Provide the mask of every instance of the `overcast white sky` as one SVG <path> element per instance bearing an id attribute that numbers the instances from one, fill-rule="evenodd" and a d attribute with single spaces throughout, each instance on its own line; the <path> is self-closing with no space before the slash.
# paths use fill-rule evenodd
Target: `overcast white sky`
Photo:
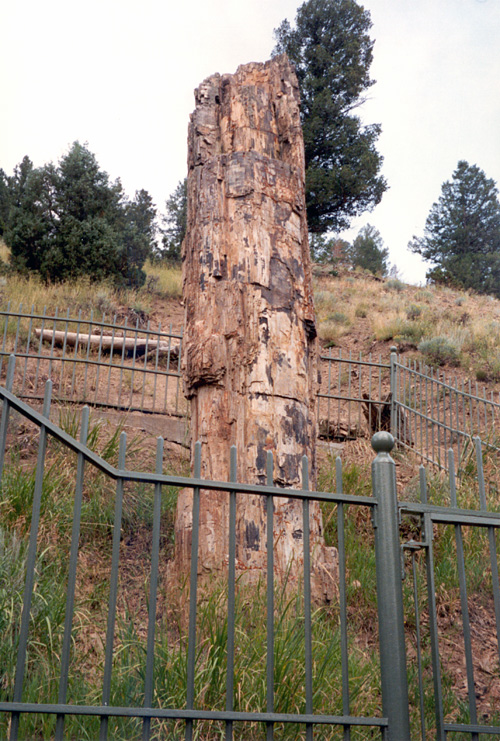
<path id="1" fill-rule="evenodd" d="M 186 137 L 188 117 L 194 106 L 193 89 L 213 72 L 234 72 L 238 64 L 269 59 L 274 43 L 272 31 L 286 17 L 293 22 L 299 2 L 295 0 L 160 0 L 87 0 L 86 4 L 64 0 L 10 0 L 0 10 L 0 166 L 9 174 L 26 153 L 37 166 L 59 159 L 75 139 L 85 142 L 112 179 L 120 177 L 129 196 L 142 187 L 149 191 L 160 208 L 186 172 Z M 361 110 L 365 123 L 382 123 L 379 150 L 385 158 L 383 171 L 390 187 L 379 206 L 359 219 L 346 237 L 351 239 L 367 221 L 377 227 L 406 281 L 423 282 L 426 266 L 406 249 L 413 234 L 421 234 L 431 205 L 439 197 L 442 182 L 450 178 L 460 158 L 478 165 L 499 184 L 500 180 L 500 0 L 360 0 L 371 13 L 375 42 L 370 99 Z"/>

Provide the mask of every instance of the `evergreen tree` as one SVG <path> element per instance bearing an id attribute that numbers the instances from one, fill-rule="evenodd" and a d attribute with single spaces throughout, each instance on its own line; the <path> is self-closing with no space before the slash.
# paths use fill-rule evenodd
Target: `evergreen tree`
<path id="1" fill-rule="evenodd" d="M 368 223 L 366 226 L 361 229 L 353 243 L 350 253 L 352 265 L 369 271 L 374 274 L 383 276 L 387 275 L 389 266 L 387 260 L 390 251 L 385 247 L 381 236 L 377 229 Z"/>
<path id="2" fill-rule="evenodd" d="M 309 242 L 311 257 L 314 262 L 323 263 L 331 263 L 334 267 L 350 263 L 350 256 L 351 246 L 348 242 L 337 237 L 329 237 L 324 234 L 311 234 Z"/>
<path id="3" fill-rule="evenodd" d="M 75 142 L 56 168 L 52 163 L 36 170 L 27 156 L 16 169 L 12 179 L 10 212 L 4 238 L 11 251 L 11 261 L 14 268 L 38 272 L 45 280 L 75 279 L 81 276 L 87 276 L 97 279 L 113 278 L 117 283 L 140 286 L 145 278 L 142 267 L 154 244 L 154 223 L 156 212 L 147 191 L 139 191 L 132 203 L 126 199 L 120 181 L 110 183 L 107 173 L 101 171 L 95 157 L 85 145 Z"/>
<path id="4" fill-rule="evenodd" d="M 427 218 L 423 238 L 414 237 L 408 247 L 435 265 L 427 273 L 427 279 L 432 282 L 452 284 L 462 288 L 500 296 L 500 206 L 496 184 L 476 165 L 470 165 L 465 161 L 459 161 L 451 180 L 443 183 L 439 200 L 433 205 Z"/>
<path id="5" fill-rule="evenodd" d="M 9 181 L 6 174 L 2 168 L 0 168 L 0 237 L 2 236 L 5 230 L 9 212 L 11 203 L 11 198 Z"/>
<path id="6" fill-rule="evenodd" d="M 373 44 L 369 34 L 371 23 L 370 14 L 353 0 L 307 0 L 298 8 L 294 28 L 286 19 L 275 31 L 276 41 L 275 54 L 286 52 L 296 67 L 301 96 L 301 115 L 305 147 L 306 169 L 306 200 L 309 231 L 313 233 L 340 231 L 348 227 L 352 218 L 379 203 L 387 187 L 385 179 L 379 175 L 382 159 L 375 147 L 380 131 L 380 125 L 364 126 L 354 112 L 363 101 L 363 94 L 373 83 L 369 75 Z"/>
<path id="7" fill-rule="evenodd" d="M 159 257 L 172 262 L 180 262 L 181 258 L 181 249 L 187 226 L 187 177 L 184 180 L 179 182 L 175 190 L 166 201 L 166 215 L 163 219 L 165 226 L 163 230 L 162 247 Z"/>

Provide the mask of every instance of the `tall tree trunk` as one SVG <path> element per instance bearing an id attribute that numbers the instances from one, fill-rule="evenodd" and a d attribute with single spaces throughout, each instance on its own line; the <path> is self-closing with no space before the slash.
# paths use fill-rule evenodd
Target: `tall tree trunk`
<path id="1" fill-rule="evenodd" d="M 190 118 L 188 160 L 188 224 L 183 250 L 183 277 L 186 318 L 182 367 L 186 394 L 190 399 L 192 440 L 202 442 L 202 477 L 217 480 L 228 479 L 230 445 L 237 445 L 239 482 L 265 483 L 266 451 L 274 452 L 274 485 L 301 488 L 301 459 L 305 454 L 310 461 L 312 487 L 315 481 L 317 346 L 305 204 L 304 151 L 299 112 L 299 94 L 296 76 L 285 54 L 263 64 L 241 65 L 234 75 L 212 75 L 195 90 L 196 108 Z M 239 495 L 237 509 L 237 569 L 252 581 L 261 576 L 266 565 L 266 504 L 262 496 Z M 303 552 L 302 502 L 285 497 L 274 503 L 275 570 L 295 581 L 302 574 Z M 227 565 L 228 535 L 228 494 L 204 492 L 201 496 L 199 570 L 211 572 Z M 336 549 L 324 547 L 320 506 L 311 504 L 311 542 L 313 549 L 312 589 L 316 599 L 330 600 L 336 581 Z M 185 490 L 179 498 L 176 526 L 176 560 L 181 567 L 190 559 L 192 492 Z"/>

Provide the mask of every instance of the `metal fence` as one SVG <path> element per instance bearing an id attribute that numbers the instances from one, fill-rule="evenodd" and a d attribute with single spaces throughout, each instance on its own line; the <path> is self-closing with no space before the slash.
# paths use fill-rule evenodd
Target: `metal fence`
<path id="1" fill-rule="evenodd" d="M 8 626 L 16 663 L 12 681 L 5 671 L 0 684 L 0 722 L 4 737 L 17 738 L 245 738 L 366 739 L 378 736 L 393 741 L 416 739 L 476 738 L 500 736 L 500 717 L 493 698 L 490 715 L 484 711 L 485 696 L 478 686 L 478 673 L 487 672 L 499 683 L 498 661 L 486 663 L 480 651 L 492 639 L 500 657 L 500 603 L 496 535 L 500 522 L 497 499 L 486 501 L 480 441 L 476 440 L 478 492 L 457 487 L 451 459 L 449 489 L 429 487 L 421 467 L 419 501 L 397 502 L 395 467 L 390 455 L 394 439 L 387 433 L 378 433 L 372 443 L 377 454 L 372 467 L 373 497 L 343 493 L 341 463 L 337 460 L 335 492 L 308 491 L 307 461 L 303 468 L 303 488 L 285 494 L 303 501 L 303 587 L 285 599 L 295 607 L 293 650 L 301 660 L 292 666 L 280 664 L 278 639 L 283 619 L 271 555 L 263 578 L 265 639 L 250 673 L 259 675 L 260 697 L 246 697 L 247 683 L 235 682 L 235 664 L 241 660 L 241 630 L 235 613 L 249 613 L 257 595 L 245 586 L 246 604 L 238 606 L 239 583 L 236 577 L 235 518 L 240 498 L 258 493 L 265 499 L 268 522 L 268 554 L 273 552 L 273 499 L 285 493 L 272 485 L 272 454 L 267 460 L 267 486 L 235 482 L 236 449 L 233 453 L 229 483 L 201 480 L 200 444 L 197 444 L 193 478 L 163 474 L 163 447 L 159 439 L 155 473 L 126 470 L 126 434 L 121 435 L 118 466 L 112 466 L 87 447 L 88 410 L 83 411 L 79 443 L 49 420 L 51 385 L 48 381 L 42 415 L 16 398 L 8 389 L 1 389 L 0 462 L 3 502 L 6 498 L 9 469 L 6 448 L 13 416 L 20 415 L 39 429 L 23 592 L 21 613 L 12 613 L 9 599 L 2 600 L 2 629 Z M 43 604 L 43 569 L 50 568 L 50 559 L 40 560 L 40 545 L 47 523 L 40 515 L 46 505 L 47 449 L 51 438 L 76 456 L 67 571 L 58 576 L 65 583 L 66 599 L 62 631 L 50 630 L 45 649 L 52 653 L 57 670 L 55 684 L 42 677 L 35 699 L 24 696 L 30 675 L 36 673 L 41 647 L 36 631 L 37 614 Z M 82 617 L 75 607 L 85 542 L 82 509 L 93 469 L 101 472 L 101 485 L 113 482 L 113 514 L 109 529 L 105 589 L 98 594 L 108 605 L 104 638 L 92 637 L 92 654 L 82 656 L 78 630 Z M 164 499 L 173 485 L 193 490 L 193 522 L 186 637 L 179 642 L 182 618 L 164 628 L 170 604 L 179 598 L 176 590 L 163 583 Z M 338 595 L 330 610 L 329 665 L 318 666 L 317 652 L 325 646 L 315 639 L 314 628 L 323 611 L 312 604 L 309 586 L 313 554 L 309 550 L 309 501 L 320 501 L 333 525 L 339 563 Z M 225 492 L 229 500 L 228 565 L 221 599 L 217 601 L 204 635 L 201 614 L 209 599 L 200 587 L 198 569 L 198 518 L 200 498 L 212 491 Z M 140 552 L 150 552 L 147 573 L 137 576 L 148 594 L 144 609 L 137 614 L 118 611 L 121 600 L 132 588 L 131 575 L 124 572 L 124 529 L 131 484 L 140 486 L 142 503 L 152 493 L 153 507 Z M 353 588 L 350 531 L 365 526 L 363 575 L 375 570 L 376 596 L 374 605 Z M 450 685 L 448 667 L 450 646 L 459 645 L 466 670 L 465 697 Z M 365 609 L 379 662 L 369 662 L 367 647 L 353 631 L 353 618 Z M 207 694 L 206 683 L 216 657 L 213 646 L 225 657 L 217 681 L 221 692 L 214 698 Z M 298 672 L 297 697 L 286 707 L 281 706 L 281 685 Z M 410 554 L 413 585 L 401 581 L 401 549 Z M 85 695 L 80 688 L 86 672 L 100 679 L 100 689 Z M 450 641 L 443 632 L 443 616 L 450 612 L 455 588 L 460 602 L 448 625 Z M 369 698 L 363 686 L 377 674 L 382 695 Z M 482 622 L 479 642 L 474 609 L 480 601 L 490 620 Z M 181 663 L 171 665 L 165 643 L 178 642 Z M 122 661 L 129 641 L 141 647 L 125 670 Z M 477 532 L 486 542 L 487 565 L 478 565 Z M 320 684 L 332 676 L 337 692 L 326 695 Z M 246 627 L 251 641 L 260 624 L 253 616 Z M 183 701 L 173 704 L 171 685 L 180 685 Z M 15 364 L 11 360 L 6 387 L 12 386 Z M 373 609 L 377 609 L 378 625 L 373 623 Z"/>
<path id="2" fill-rule="evenodd" d="M 497 428 L 500 432 L 500 394 L 487 393 L 485 388 L 481 389 L 478 384 L 452 377 L 437 369 L 430 368 L 420 363 L 399 358 L 394 351 L 391 356 L 391 431 L 400 446 L 414 450 L 421 459 L 447 471 L 449 461 L 448 450 L 453 448 L 456 466 L 459 470 L 472 452 L 471 440 L 475 435 L 480 437 L 484 447 L 498 451 L 500 447 Z"/>
<path id="3" fill-rule="evenodd" d="M 116 315 L 110 320 L 78 317 L 70 318 L 68 309 L 65 315 L 29 312 L 11 310 L 10 305 L 1 314 L 0 379 L 5 379 L 7 355 L 13 354 L 19 359 L 13 389 L 20 398 L 42 402 L 44 383 L 49 377 L 52 381 L 54 398 L 62 402 L 86 404 L 107 408 L 167 415 L 188 416 L 188 406 L 182 392 L 180 367 L 182 347 L 182 332 L 141 325 L 138 318 L 131 327 L 126 320 L 118 323 Z M 457 468 L 471 451 L 471 437 L 479 434 L 485 446 L 500 451 L 496 432 L 500 419 L 500 395 L 481 389 L 477 383 L 455 379 L 415 361 L 408 361 L 391 352 L 391 362 L 383 362 L 382 358 L 355 356 L 338 351 L 320 354 L 320 384 L 317 396 L 317 412 L 320 438 L 342 441 L 372 434 L 378 430 L 390 430 L 400 446 L 411 449 L 425 461 L 446 470 L 448 463 L 447 448 L 454 448 Z"/>
<path id="4" fill-rule="evenodd" d="M 104 315 L 101 320 L 94 319 L 92 311 L 89 318 L 83 318 L 80 312 L 77 318 L 71 318 L 68 311 L 60 316 L 58 309 L 50 316 L 45 310 L 40 314 L 23 311 L 22 304 L 16 312 L 9 305 L 5 311 L 0 311 L 0 334 L 2 338 L 0 353 L 0 378 L 5 378 L 7 357 L 12 353 L 19 359 L 14 384 L 14 391 L 19 397 L 33 401 L 43 401 L 44 384 L 49 377 L 52 381 L 54 397 L 63 402 L 88 404 L 106 408 L 183 416 L 186 412 L 186 403 L 182 392 L 180 370 L 182 335 L 169 329 L 151 328 L 149 322 L 143 327 L 138 317 L 132 326 L 126 320 L 118 322 L 116 315 L 107 320 Z"/>
<path id="5" fill-rule="evenodd" d="M 344 353 L 339 347 L 333 355 L 331 348 L 327 354 L 320 354 L 320 373 L 321 381 L 318 393 L 317 415 L 319 422 L 319 434 L 324 439 L 337 440 L 354 439 L 361 435 L 383 428 L 383 420 L 390 415 L 390 363 L 381 361 L 383 357 L 373 358 L 371 354 L 364 358 L 360 352 L 359 357 L 353 357 L 352 352 Z"/>

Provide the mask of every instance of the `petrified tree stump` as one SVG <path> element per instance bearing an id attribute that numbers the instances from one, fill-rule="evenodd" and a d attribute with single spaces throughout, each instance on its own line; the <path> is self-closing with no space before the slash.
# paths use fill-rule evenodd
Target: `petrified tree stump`
<path id="1" fill-rule="evenodd" d="M 188 224 L 183 250 L 183 284 L 186 315 L 182 367 L 186 395 L 191 401 L 192 440 L 202 442 L 202 478 L 228 480 L 230 445 L 237 445 L 239 482 L 264 483 L 267 450 L 274 453 L 274 483 L 279 486 L 301 488 L 301 456 L 309 457 L 314 487 L 316 430 L 315 393 L 317 378 L 317 346 L 305 204 L 303 140 L 299 116 L 299 95 L 296 75 L 285 55 L 265 63 L 241 65 L 234 75 L 212 75 L 195 90 L 196 107 L 189 124 L 188 179 Z M 262 575 L 267 563 L 265 498 L 259 496 L 238 495 L 237 511 L 237 570 L 254 580 Z M 205 492 L 201 495 L 199 567 L 201 572 L 210 572 L 228 565 L 228 494 Z M 302 575 L 302 502 L 284 497 L 274 504 L 275 570 L 294 580 Z M 313 550 L 312 588 L 316 599 L 331 599 L 336 579 L 336 549 L 324 547 L 320 509 L 316 503 L 311 505 L 311 542 Z M 180 567 L 190 561 L 192 492 L 185 490 L 179 498 L 176 526 L 176 558 Z"/>

